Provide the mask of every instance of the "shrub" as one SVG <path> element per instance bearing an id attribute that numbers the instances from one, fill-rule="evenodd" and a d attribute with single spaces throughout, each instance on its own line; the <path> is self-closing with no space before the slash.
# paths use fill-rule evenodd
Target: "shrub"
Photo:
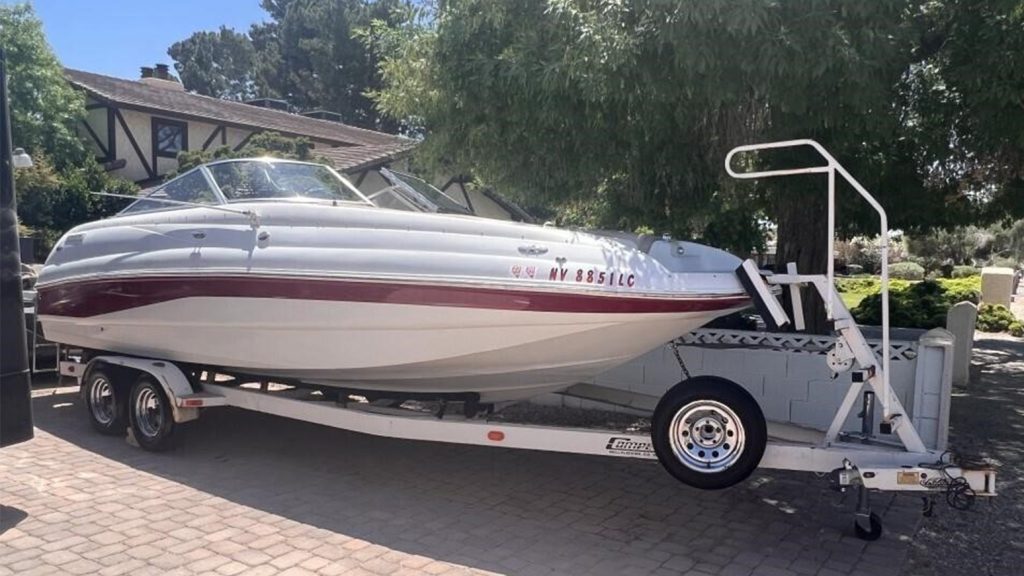
<path id="1" fill-rule="evenodd" d="M 980 330 L 986 332 L 1003 332 L 1008 330 L 1012 324 L 1017 323 L 1016 318 L 1009 309 L 1002 305 L 982 304 L 979 309 L 976 327 Z"/>
<path id="2" fill-rule="evenodd" d="M 951 305 L 944 287 L 935 281 L 925 281 L 907 286 L 895 286 L 890 289 L 890 324 L 895 327 L 922 328 L 927 329 L 944 326 L 948 309 Z M 882 317 L 881 310 L 881 294 L 875 293 L 865 297 L 852 312 L 856 320 L 861 324 L 880 325 Z"/>
<path id="3" fill-rule="evenodd" d="M 923 280 L 925 275 L 925 269 L 919 264 L 911 262 L 900 262 L 889 265 L 889 274 L 891 278 L 907 280 Z"/>
<path id="4" fill-rule="evenodd" d="M 938 281 L 941 286 L 945 289 L 949 300 L 953 304 L 963 301 L 969 301 L 976 304 L 980 303 L 981 293 L 981 280 L 980 276 L 971 276 L 963 278 L 943 279 Z"/>
<path id="5" fill-rule="evenodd" d="M 890 282 L 890 319 L 892 326 L 910 328 L 922 328 L 927 329 L 945 326 L 947 312 L 952 305 L 962 301 L 969 301 L 977 304 L 980 300 L 980 277 L 973 276 L 968 278 L 931 280 L 914 283 L 897 280 Z M 881 297 L 878 292 L 880 281 L 876 278 L 870 279 L 843 279 L 842 288 L 849 292 L 869 292 L 852 311 L 853 316 L 860 324 L 881 325 Z"/>
<path id="6" fill-rule="evenodd" d="M 1024 336 L 1024 323 L 1019 321 L 1015 321 L 1010 324 L 1008 330 L 1011 335 L 1019 338 Z"/>
<path id="7" fill-rule="evenodd" d="M 980 275 L 980 271 L 978 268 L 971 266 L 954 266 L 951 273 L 951 277 L 955 279 L 958 278 L 968 278 L 968 277 Z"/>

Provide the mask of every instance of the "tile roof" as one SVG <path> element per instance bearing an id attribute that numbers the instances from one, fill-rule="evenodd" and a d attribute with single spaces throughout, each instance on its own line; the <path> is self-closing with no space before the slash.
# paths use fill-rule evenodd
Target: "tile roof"
<path id="1" fill-rule="evenodd" d="M 415 141 L 403 139 L 407 141 L 396 144 L 357 146 L 342 146 L 331 148 L 318 147 L 313 150 L 314 156 L 321 156 L 328 160 L 338 170 L 344 172 L 356 172 L 366 168 L 386 163 L 397 158 L 412 149 L 415 145 Z"/>
<path id="2" fill-rule="evenodd" d="M 128 80 L 65 68 L 65 75 L 72 84 L 88 92 L 98 99 L 130 108 L 182 116 L 200 120 L 246 128 L 275 131 L 292 136 L 302 136 L 318 141 L 349 146 L 353 155 L 360 147 L 371 147 L 374 154 L 378 154 L 385 148 L 407 150 L 416 144 L 410 139 L 355 127 L 339 123 L 266 108 L 149 85 L 138 81 Z"/>

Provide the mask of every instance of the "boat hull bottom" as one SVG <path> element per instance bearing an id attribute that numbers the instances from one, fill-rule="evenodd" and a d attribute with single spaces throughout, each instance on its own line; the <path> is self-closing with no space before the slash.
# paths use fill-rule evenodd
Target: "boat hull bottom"
<path id="1" fill-rule="evenodd" d="M 423 395 L 478 394 L 482 402 L 493 402 L 520 399 L 566 388 L 626 362 L 708 322 L 744 306 L 686 312 L 638 314 L 545 312 L 373 303 L 302 301 L 280 299 L 199 297 L 179 299 L 86 318 L 41 316 L 48 340 L 99 351 L 160 359 L 262 378 L 287 380 L 340 388 Z"/>

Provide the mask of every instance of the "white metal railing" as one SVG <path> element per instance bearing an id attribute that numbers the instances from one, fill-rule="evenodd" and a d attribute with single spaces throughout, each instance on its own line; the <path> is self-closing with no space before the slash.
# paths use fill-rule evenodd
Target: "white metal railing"
<path id="1" fill-rule="evenodd" d="M 835 202 L 835 177 L 838 172 L 869 204 L 879 214 L 881 233 L 881 288 L 882 310 L 882 357 L 884 398 L 889 399 L 891 392 L 889 377 L 891 352 L 890 347 L 889 302 L 889 264 L 888 260 L 889 242 L 889 232 L 887 214 L 881 205 L 821 144 L 810 138 L 746 145 L 735 147 L 726 155 L 724 163 L 727 174 L 738 179 L 752 179 L 807 174 L 828 174 L 828 216 L 827 277 L 829 286 L 834 286 Z M 826 161 L 825 165 L 800 168 L 771 170 L 748 172 L 736 172 L 732 167 L 732 160 L 736 154 L 775 149 L 800 147 L 809 146 L 815 149 Z M 828 319 L 833 320 L 833 289 L 826 292 L 826 310 Z M 882 403 L 885 419 L 891 417 L 888 401 Z"/>

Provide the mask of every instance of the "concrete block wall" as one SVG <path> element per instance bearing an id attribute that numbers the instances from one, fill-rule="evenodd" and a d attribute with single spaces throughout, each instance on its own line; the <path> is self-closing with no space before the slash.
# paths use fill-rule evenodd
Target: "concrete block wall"
<path id="1" fill-rule="evenodd" d="M 687 335 L 677 349 L 691 375 L 715 375 L 734 381 L 747 389 L 758 402 L 767 419 L 823 431 L 828 428 L 851 383 L 852 373 L 846 372 L 834 377 L 826 365 L 824 353 L 835 339 L 829 337 L 755 333 L 706 329 Z M 897 395 L 914 420 L 926 428 L 922 433 L 926 444 L 932 447 L 945 446 L 945 431 L 948 425 L 949 392 L 952 375 L 952 338 L 946 330 L 936 329 L 924 335 L 919 342 L 893 342 L 890 380 Z M 659 398 L 684 377 L 670 345 L 666 344 L 624 365 L 597 376 L 592 384 Z M 609 405 L 552 394 L 532 400 L 537 403 L 570 406 L 578 408 L 609 409 Z M 860 408 L 859 404 L 846 421 L 844 431 L 859 431 L 861 424 L 856 415 Z M 876 414 L 881 415 L 881 406 L 876 403 Z M 622 408 L 626 412 L 643 413 L 635 410 Z"/>

